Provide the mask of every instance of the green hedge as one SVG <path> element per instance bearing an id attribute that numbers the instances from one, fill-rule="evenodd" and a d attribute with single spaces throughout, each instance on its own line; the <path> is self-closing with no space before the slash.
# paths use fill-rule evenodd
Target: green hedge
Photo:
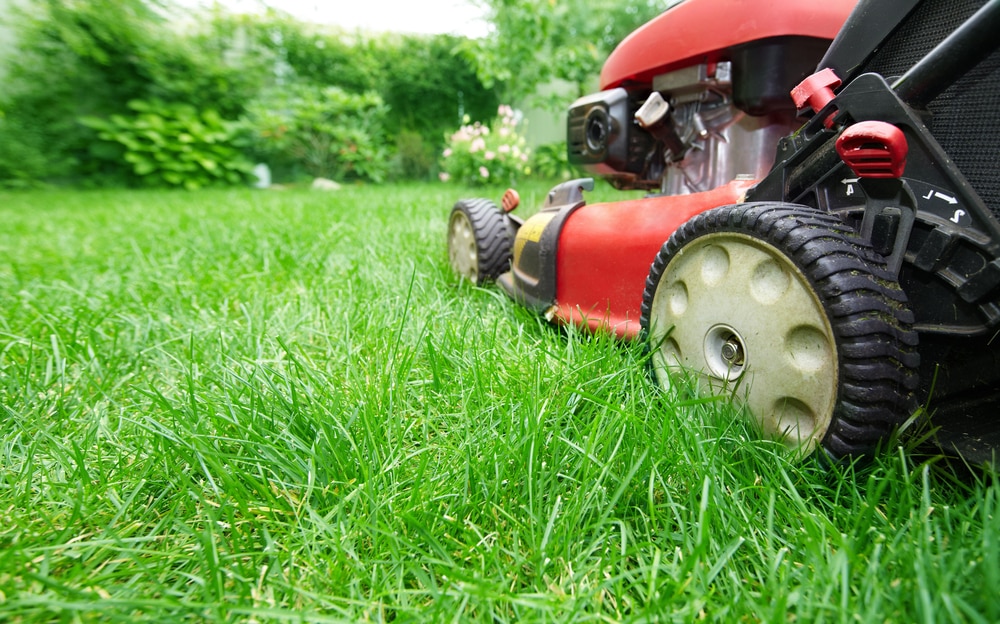
<path id="1" fill-rule="evenodd" d="M 217 9 L 199 16 L 194 31 L 179 33 L 158 7 L 171 7 L 169 0 L 95 0 L 85 3 L 68 0 L 23 0 L 25 10 L 12 18 L 18 35 L 18 49 L 12 54 L 0 98 L 0 187 L 20 187 L 50 182 L 96 185 L 153 185 L 195 188 L 209 184 L 240 183 L 245 179 L 243 158 L 268 158 L 276 172 L 291 178 L 309 174 L 375 181 L 391 176 L 429 177 L 446 131 L 455 127 L 465 113 L 483 119 L 497 108 L 495 91 L 483 87 L 468 60 L 454 53 L 463 40 L 448 36 L 418 37 L 391 35 L 364 37 L 322 32 L 280 15 L 236 16 Z M 263 141 L 278 117 L 292 113 L 310 115 L 277 141 Z M 178 136 L 194 123 L 218 127 L 210 140 L 196 139 L 198 148 Z M 136 143 L 150 124 L 160 123 L 177 137 Z M 342 124 L 321 107 L 352 111 Z M 305 149 L 308 136 L 328 141 L 328 145 Z M 141 112 L 129 107 L 129 102 L 144 102 L 149 109 Z"/>

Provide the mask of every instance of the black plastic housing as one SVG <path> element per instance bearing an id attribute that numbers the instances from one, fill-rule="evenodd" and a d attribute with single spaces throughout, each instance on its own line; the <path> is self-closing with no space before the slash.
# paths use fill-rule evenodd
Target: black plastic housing
<path id="1" fill-rule="evenodd" d="M 616 88 L 580 98 L 571 105 L 567 117 L 567 138 L 568 158 L 570 163 L 584 166 L 588 171 L 612 181 L 619 180 L 623 186 L 641 177 L 648 167 L 649 154 L 657 147 L 654 137 L 634 123 L 634 114 L 650 91 L 631 92 L 623 88 Z M 660 184 L 658 179 L 652 181 L 654 189 Z"/>
<path id="2" fill-rule="evenodd" d="M 732 48 L 732 77 L 733 99 L 735 106 L 750 115 L 761 116 L 795 109 L 789 94 L 792 88 L 815 71 L 816 64 L 829 45 L 829 40 L 809 37 L 788 36 L 760 40 Z"/>
<path id="3" fill-rule="evenodd" d="M 1000 98 L 1000 17 L 997 5 L 978 0 L 901 0 L 898 6 L 862 0 L 824 61 L 846 81 L 831 103 L 795 134 L 780 142 L 773 171 L 747 195 L 749 201 L 778 200 L 804 204 L 838 214 L 889 261 L 890 274 L 905 290 L 919 336 L 921 401 L 929 401 L 937 443 L 947 450 L 957 450 L 967 462 L 995 461 L 1000 448 L 1000 182 L 995 166 L 1000 134 L 996 103 Z M 859 179 L 840 159 L 833 145 L 842 128 L 867 120 L 886 122 L 904 131 L 909 150 L 902 178 L 885 180 Z M 832 114 L 832 129 L 823 124 Z"/>
<path id="4" fill-rule="evenodd" d="M 556 303 L 556 261 L 559 239 L 563 226 L 571 214 L 586 204 L 583 193 L 594 189 L 594 181 L 591 177 L 567 181 L 558 185 L 550 191 L 540 211 L 521 224 L 515 238 L 515 250 L 511 270 L 499 276 L 496 282 L 511 298 L 525 306 L 543 313 Z"/>

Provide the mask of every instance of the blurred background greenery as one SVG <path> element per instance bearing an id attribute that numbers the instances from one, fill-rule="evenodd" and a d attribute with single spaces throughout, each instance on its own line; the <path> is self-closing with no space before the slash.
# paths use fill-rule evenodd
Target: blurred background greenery
<path id="1" fill-rule="evenodd" d="M 561 159 L 562 112 L 576 96 L 594 90 L 602 61 L 622 38 L 670 4 L 662 0 L 629 0 L 609 5 L 599 0 L 477 0 L 488 21 L 487 35 L 477 38 L 352 30 L 302 22 L 276 9 L 242 15 L 217 5 L 195 10 L 168 0 L 0 0 L 0 187 L 21 188 L 43 185 L 184 187 L 189 189 L 250 183 L 253 163 L 266 162 L 276 183 L 328 177 L 342 182 L 437 178 L 444 141 L 468 118 L 489 124 L 503 103 L 528 112 L 527 139 L 542 159 L 533 169 L 555 177 L 568 173 Z"/>

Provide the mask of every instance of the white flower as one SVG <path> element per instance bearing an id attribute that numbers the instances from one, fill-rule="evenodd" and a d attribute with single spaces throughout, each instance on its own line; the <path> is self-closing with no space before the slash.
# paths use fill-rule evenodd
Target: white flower
<path id="1" fill-rule="evenodd" d="M 440 172 L 439 175 L 439 180 L 443 182 L 447 182 L 450 178 L 450 174 L 446 172 Z"/>
<path id="2" fill-rule="evenodd" d="M 489 161 L 493 160 L 496 156 L 496 154 L 492 151 L 486 151 L 484 155 L 484 158 L 488 161 Z"/>
<path id="3" fill-rule="evenodd" d="M 485 141 L 481 138 L 477 138 L 472 141 L 469 149 L 470 153 L 474 153 L 479 151 L 485 149 Z"/>
<path id="4" fill-rule="evenodd" d="M 479 172 L 482 178 L 488 178 L 490 174 L 488 169 L 484 166 L 479 166 Z"/>
<path id="5" fill-rule="evenodd" d="M 443 158 L 447 158 L 451 156 L 453 152 L 451 148 L 446 148 L 443 153 Z"/>

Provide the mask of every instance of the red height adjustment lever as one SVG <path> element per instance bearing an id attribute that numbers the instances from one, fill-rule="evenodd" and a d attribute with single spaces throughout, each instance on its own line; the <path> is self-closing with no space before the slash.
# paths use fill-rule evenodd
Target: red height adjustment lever
<path id="1" fill-rule="evenodd" d="M 797 108 L 801 110 L 810 107 L 816 114 L 835 98 L 834 89 L 841 85 L 841 81 L 833 70 L 829 68 L 824 69 L 809 76 L 791 90 L 791 96 Z M 825 126 L 829 128 L 832 124 L 833 115 L 831 114 L 824 122 Z"/>
<path id="2" fill-rule="evenodd" d="M 899 178 L 905 170 L 908 145 L 904 133 L 897 127 L 886 122 L 876 121 L 863 121 L 848 127 L 836 140 L 836 149 L 840 157 L 859 178 Z"/>
<path id="3" fill-rule="evenodd" d="M 511 212 L 519 206 L 520 202 L 519 193 L 515 190 L 509 187 L 502 197 L 501 205 L 504 212 L 509 213 Z"/>

